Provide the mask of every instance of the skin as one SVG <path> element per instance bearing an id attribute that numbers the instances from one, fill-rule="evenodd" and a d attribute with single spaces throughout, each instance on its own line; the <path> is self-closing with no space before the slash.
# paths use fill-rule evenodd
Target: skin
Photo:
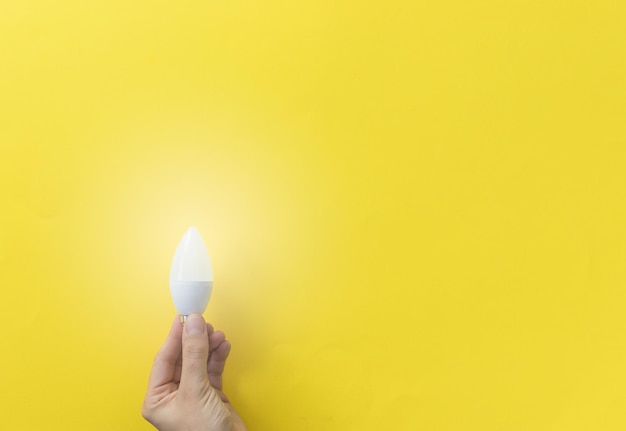
<path id="1" fill-rule="evenodd" d="M 231 347 L 223 332 L 217 331 L 198 314 L 191 314 L 184 325 L 176 318 L 164 343 L 155 358 L 144 403 L 142 409 L 142 415 L 160 431 L 246 431 L 245 425 L 235 411 L 222 391 L 222 375 Z"/>

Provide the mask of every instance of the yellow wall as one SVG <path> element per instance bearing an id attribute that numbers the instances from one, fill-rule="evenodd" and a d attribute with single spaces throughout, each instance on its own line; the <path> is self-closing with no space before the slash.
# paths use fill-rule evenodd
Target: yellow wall
<path id="1" fill-rule="evenodd" d="M 227 333 L 234 346 L 225 388 L 252 430 L 623 430 L 626 426 L 626 30 L 626 2 L 614 1 L 317 1 L 7 1 L 0 3 L 0 346 L 0 428 L 10 430 L 150 430 L 139 413 L 151 361 L 175 314 L 168 288 L 169 265 L 179 238 L 192 223 L 202 232 L 213 259 L 216 287 L 205 317 Z"/>

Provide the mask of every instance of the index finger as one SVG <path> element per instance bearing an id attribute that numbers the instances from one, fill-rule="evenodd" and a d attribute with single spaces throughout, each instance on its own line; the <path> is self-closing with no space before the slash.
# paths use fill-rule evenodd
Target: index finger
<path id="1" fill-rule="evenodd" d="M 182 331 L 183 327 L 177 315 L 170 329 L 168 336 L 156 355 L 150 376 L 149 383 L 149 388 L 154 388 L 173 381 L 175 374 L 176 366 L 182 352 Z"/>

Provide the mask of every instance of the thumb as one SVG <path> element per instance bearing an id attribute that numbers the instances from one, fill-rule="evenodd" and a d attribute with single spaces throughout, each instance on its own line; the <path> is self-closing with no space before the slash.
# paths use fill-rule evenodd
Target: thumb
<path id="1" fill-rule="evenodd" d="M 209 344 L 206 324 L 201 314 L 190 314 L 186 321 L 182 339 L 182 367 L 180 385 L 181 391 L 193 394 L 200 394 L 208 384 L 207 365 L 209 350 Z"/>

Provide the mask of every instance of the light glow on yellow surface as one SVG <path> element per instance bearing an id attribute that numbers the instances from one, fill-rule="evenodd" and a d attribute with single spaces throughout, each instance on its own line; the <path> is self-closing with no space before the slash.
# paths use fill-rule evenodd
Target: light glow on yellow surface
<path id="1" fill-rule="evenodd" d="M 0 287 L 1 342 L 0 430 L 150 430 L 139 412 L 151 363 L 175 313 L 169 294 L 168 271 L 178 240 L 190 224 L 198 227 L 211 254 L 216 284 L 205 317 L 226 333 L 233 345 L 224 388 L 251 430 L 623 430 L 626 425 L 626 206 L 623 193 L 626 182 L 626 3 L 614 1 L 412 1 L 362 2 L 194 1 L 26 1 L 0 2 Z"/>

